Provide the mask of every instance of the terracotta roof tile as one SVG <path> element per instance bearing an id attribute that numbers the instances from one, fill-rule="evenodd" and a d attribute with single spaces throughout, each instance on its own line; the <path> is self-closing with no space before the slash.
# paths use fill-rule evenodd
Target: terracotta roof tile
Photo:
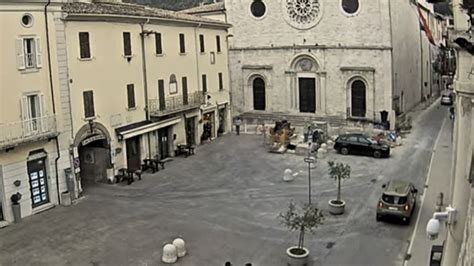
<path id="1" fill-rule="evenodd" d="M 69 14 L 93 14 L 134 16 L 159 18 L 198 23 L 207 23 L 225 26 L 230 26 L 230 25 L 217 20 L 209 19 L 183 13 L 155 8 L 148 7 L 140 5 L 121 3 L 120 4 L 114 3 L 90 3 L 76 2 L 74 3 L 67 3 L 62 6 L 63 11 Z"/>
<path id="2" fill-rule="evenodd" d="M 182 13 L 193 14 L 200 13 L 212 12 L 221 11 L 225 11 L 225 7 L 224 2 L 218 2 L 216 3 L 207 4 L 200 6 L 179 11 L 177 12 Z"/>

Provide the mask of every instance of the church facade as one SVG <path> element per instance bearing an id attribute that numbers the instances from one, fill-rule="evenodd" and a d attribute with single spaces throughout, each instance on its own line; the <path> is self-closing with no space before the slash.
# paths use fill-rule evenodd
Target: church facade
<path id="1" fill-rule="evenodd" d="M 228 36 L 229 52 L 229 66 L 231 74 L 233 115 L 249 120 L 260 117 L 276 119 L 288 116 L 297 116 L 308 117 L 315 120 L 350 119 L 377 122 L 381 120 L 381 111 L 386 111 L 393 117 L 412 108 L 434 91 L 428 90 L 423 86 L 431 86 L 431 79 L 429 75 L 423 75 L 423 66 L 430 68 L 431 64 L 429 58 L 420 56 L 421 44 L 424 40 L 419 28 L 417 6 L 415 1 L 363 0 L 225 0 L 225 8 L 227 22 L 233 25 Z"/>

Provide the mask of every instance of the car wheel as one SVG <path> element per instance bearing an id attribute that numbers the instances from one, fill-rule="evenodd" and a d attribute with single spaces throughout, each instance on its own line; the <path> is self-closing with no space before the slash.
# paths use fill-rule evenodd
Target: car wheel
<path id="1" fill-rule="evenodd" d="M 346 147 L 342 147 L 340 150 L 341 154 L 346 155 L 350 154 L 349 153 L 349 149 Z"/>
<path id="2" fill-rule="evenodd" d="M 382 217 L 378 214 L 376 216 L 376 220 L 377 222 L 381 221 Z"/>
<path id="3" fill-rule="evenodd" d="M 382 151 L 377 150 L 375 152 L 374 150 L 373 156 L 376 158 L 381 158 L 382 153 L 380 152 Z"/>

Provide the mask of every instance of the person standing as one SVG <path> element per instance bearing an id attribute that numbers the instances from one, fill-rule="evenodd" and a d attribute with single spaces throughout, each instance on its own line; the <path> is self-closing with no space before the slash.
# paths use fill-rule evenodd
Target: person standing
<path id="1" fill-rule="evenodd" d="M 237 118 L 235 122 L 236 129 L 237 135 L 240 135 L 240 127 L 242 122 L 240 117 L 237 117 Z"/>

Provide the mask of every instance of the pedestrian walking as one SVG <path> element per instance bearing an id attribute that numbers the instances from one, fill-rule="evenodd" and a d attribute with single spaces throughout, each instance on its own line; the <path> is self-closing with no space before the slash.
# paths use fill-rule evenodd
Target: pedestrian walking
<path id="1" fill-rule="evenodd" d="M 240 127 L 242 122 L 240 117 L 237 117 L 237 118 L 235 122 L 236 129 L 237 135 L 240 135 Z"/>

